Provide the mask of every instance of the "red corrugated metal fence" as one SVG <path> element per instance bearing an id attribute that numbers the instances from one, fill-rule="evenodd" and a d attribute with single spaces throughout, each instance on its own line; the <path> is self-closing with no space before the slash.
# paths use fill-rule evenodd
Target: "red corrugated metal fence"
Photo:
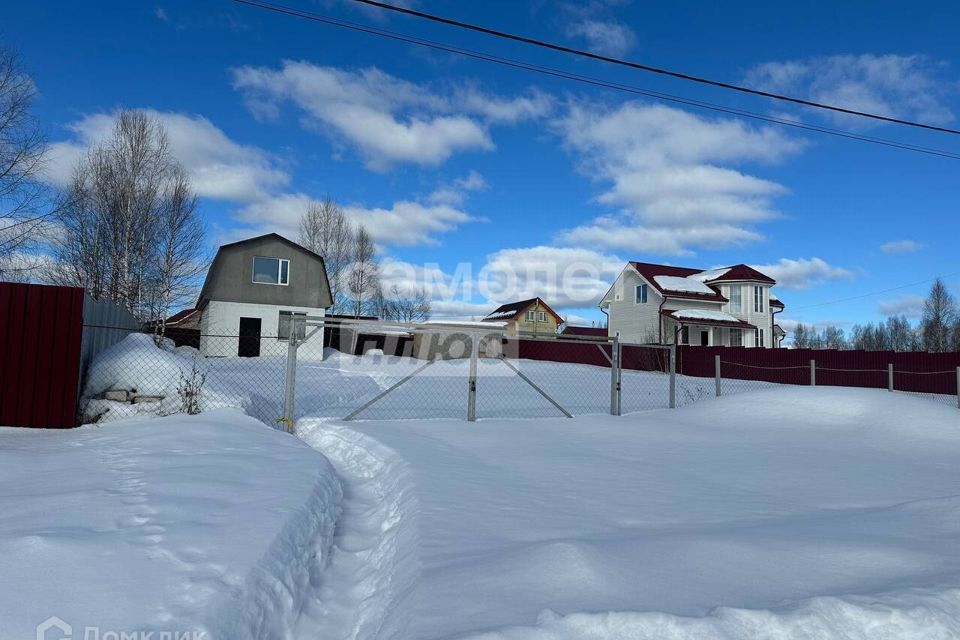
<path id="1" fill-rule="evenodd" d="M 84 292 L 79 288 L 0 282 L 0 426 L 16 426 L 54 428 L 68 428 L 76 426 L 76 409 L 79 380 Z"/>

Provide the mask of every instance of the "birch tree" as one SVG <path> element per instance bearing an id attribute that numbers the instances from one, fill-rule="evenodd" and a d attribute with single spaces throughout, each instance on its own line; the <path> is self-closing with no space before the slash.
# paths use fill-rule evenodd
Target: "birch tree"
<path id="1" fill-rule="evenodd" d="M 64 230 L 56 248 L 57 278 L 64 283 L 85 287 L 92 296 L 120 304 L 141 320 L 156 320 L 166 315 L 174 303 L 182 301 L 203 266 L 203 229 L 198 217 L 196 200 L 184 171 L 170 153 L 166 134 L 160 122 L 141 112 L 123 110 L 118 116 L 110 139 L 91 148 L 77 166 L 58 218 Z"/>
<path id="2" fill-rule="evenodd" d="M 28 259 L 25 252 L 31 250 L 44 238 L 52 206 L 50 193 L 41 180 L 47 146 L 45 138 L 30 110 L 37 93 L 34 83 L 24 70 L 16 53 L 9 49 L 0 47 L 0 276 L 14 277 L 31 268 L 33 261 Z"/>
<path id="3" fill-rule="evenodd" d="M 925 303 L 921 323 L 921 331 L 923 347 L 927 352 L 944 352 L 950 350 L 950 332 L 957 315 L 956 306 L 952 296 L 941 279 L 937 278 L 934 282 Z"/>
<path id="4" fill-rule="evenodd" d="M 345 302 L 346 279 L 354 249 L 354 232 L 342 208 L 329 197 L 319 202 L 311 202 L 301 218 L 300 225 L 300 244 L 323 257 L 330 286 L 331 297 L 333 301 L 333 312 L 342 312 Z"/>
<path id="5" fill-rule="evenodd" d="M 205 229 L 197 214 L 197 198 L 183 169 L 177 165 L 172 171 L 157 219 L 157 243 L 154 249 L 149 289 L 150 295 L 150 316 L 156 322 L 157 332 L 163 335 L 165 328 L 164 321 L 172 307 L 183 303 L 195 292 L 197 279 L 205 270 L 206 262 L 203 250 L 205 238 Z"/>
<path id="6" fill-rule="evenodd" d="M 375 245 L 372 238 L 361 224 L 355 232 L 353 245 L 352 260 L 347 276 L 347 292 L 350 298 L 351 310 L 355 317 L 362 315 L 365 309 L 369 309 L 374 298 L 380 287 L 379 280 L 379 266 L 377 261 Z"/>

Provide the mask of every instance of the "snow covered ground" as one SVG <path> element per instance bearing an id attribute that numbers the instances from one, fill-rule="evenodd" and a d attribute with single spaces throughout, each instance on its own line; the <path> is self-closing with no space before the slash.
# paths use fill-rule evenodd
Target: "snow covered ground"
<path id="1" fill-rule="evenodd" d="M 420 366 L 422 360 L 336 357 L 302 360 L 298 373 L 298 410 L 297 440 L 231 409 L 148 420 L 143 407 L 97 402 L 120 420 L 67 432 L 0 430 L 0 638 L 33 637 L 34 627 L 51 615 L 105 633 L 205 631 L 210 638 L 309 638 L 371 640 L 479 638 L 486 640 L 724 640 L 739 638 L 782 640 L 960 638 L 960 413 L 950 406 L 877 390 L 772 386 L 713 399 L 713 380 L 679 379 L 679 410 L 665 410 L 667 377 L 657 373 L 625 373 L 624 411 L 651 410 L 617 418 L 607 415 L 608 369 L 519 360 L 522 369 L 577 415 L 574 419 L 517 420 L 556 412 L 500 362 L 480 365 L 479 423 L 463 422 L 467 362 L 439 362 L 361 418 L 399 418 L 339 423 L 338 418 Z M 270 425 L 278 409 L 283 369 L 282 358 L 205 360 L 211 399 L 237 404 Z M 118 346 L 90 377 L 89 396 L 146 374 L 149 391 L 169 394 L 193 352 L 168 349 L 144 372 L 141 357 L 155 347 L 145 342 Z"/>
<path id="2" fill-rule="evenodd" d="M 960 638 L 960 416 L 955 409 L 902 395 L 857 389 L 788 387 L 713 400 L 674 411 L 656 411 L 618 418 L 600 416 L 532 421 L 350 423 L 404 456 L 412 468 L 418 496 L 422 571 L 413 637 L 420 639 L 463 637 L 520 640 L 625 638 L 650 640 L 759 638 L 784 639 Z"/>
<path id="3" fill-rule="evenodd" d="M 65 432 L 0 428 L 0 639 L 36 638 L 36 627 L 54 615 L 71 626 L 74 638 L 88 637 L 86 629 L 95 629 L 99 637 L 147 637 L 137 633 L 214 639 L 315 638 L 393 638 L 403 631 L 416 574 L 412 490 L 402 462 L 385 447 L 358 434 L 320 425 L 305 427 L 304 438 L 328 452 L 326 457 L 300 439 L 269 428 L 235 410 L 218 410 L 200 415 L 117 422 Z"/>

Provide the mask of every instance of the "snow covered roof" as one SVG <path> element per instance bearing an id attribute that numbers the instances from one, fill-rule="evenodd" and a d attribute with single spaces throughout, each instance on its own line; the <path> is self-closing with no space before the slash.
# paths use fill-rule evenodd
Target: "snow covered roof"
<path id="1" fill-rule="evenodd" d="M 704 324 L 726 326 L 739 326 L 753 328 L 753 325 L 722 311 L 701 309 L 685 309 L 673 311 L 664 311 L 663 314 L 683 323 L 698 324 Z"/>
<path id="2" fill-rule="evenodd" d="M 504 327 L 508 324 L 502 321 L 498 322 L 492 321 L 478 321 L 458 320 L 436 319 L 431 319 L 418 324 L 427 325 L 463 327 L 474 327 L 486 329 Z"/>
<path id="3" fill-rule="evenodd" d="M 653 280 L 664 290 L 674 292 L 701 294 L 712 296 L 716 295 L 716 291 L 707 285 L 696 276 L 691 276 L 685 277 L 665 275 L 656 275 Z"/>
<path id="4" fill-rule="evenodd" d="M 722 268 L 707 270 L 691 276 L 693 278 L 701 282 L 709 282 L 720 278 L 729 272 L 732 268 Z"/>

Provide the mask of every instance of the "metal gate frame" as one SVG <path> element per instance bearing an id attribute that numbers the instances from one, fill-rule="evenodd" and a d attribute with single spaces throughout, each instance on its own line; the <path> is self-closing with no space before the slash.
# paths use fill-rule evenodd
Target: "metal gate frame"
<path id="1" fill-rule="evenodd" d="M 329 326 L 350 329 L 357 335 L 364 332 L 401 331 L 411 334 L 452 335 L 466 335 L 470 337 L 471 348 L 467 390 L 466 421 L 476 422 L 477 376 L 481 342 L 492 337 L 499 339 L 501 346 L 508 337 L 502 327 L 494 326 L 488 328 L 465 324 L 461 326 L 426 323 L 411 323 L 339 318 L 329 319 L 322 316 L 292 316 L 287 352 L 284 387 L 283 414 L 276 422 L 283 423 L 286 431 L 291 432 L 294 423 L 297 356 L 299 347 Z M 523 340 L 557 343 L 594 344 L 610 365 L 610 414 L 616 416 L 622 415 L 622 343 L 617 336 L 606 338 L 572 338 L 559 336 L 555 338 L 518 337 Z M 436 363 L 439 358 L 435 356 L 345 416 L 342 420 L 349 421 Z M 512 370 L 517 377 L 532 388 L 567 418 L 574 416 L 501 353 L 495 357 Z M 670 350 L 669 408 L 676 408 L 676 345 L 635 345 Z M 604 347 L 610 345 L 610 354 Z"/>

